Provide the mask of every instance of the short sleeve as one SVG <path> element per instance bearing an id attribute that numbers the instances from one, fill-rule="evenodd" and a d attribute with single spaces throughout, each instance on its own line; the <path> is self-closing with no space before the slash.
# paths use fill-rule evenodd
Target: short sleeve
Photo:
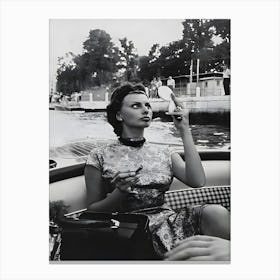
<path id="1" fill-rule="evenodd" d="M 167 149 L 170 156 L 170 158 L 173 153 L 178 153 L 178 146 L 177 148 L 174 146 L 168 146 L 168 149 Z"/>
<path id="2" fill-rule="evenodd" d="M 170 164 L 172 171 L 173 174 L 173 169 L 172 158 L 172 154 L 179 154 L 180 156 L 181 152 L 181 148 L 179 151 L 178 149 L 178 145 L 177 147 L 175 146 L 168 146 L 168 149 L 167 149 L 169 156 Z"/>
<path id="3" fill-rule="evenodd" d="M 172 169 L 172 157 L 171 157 L 173 153 L 177 153 L 176 149 L 174 147 L 170 146 L 168 146 L 166 150 L 168 157 L 168 162 L 171 169 Z"/>
<path id="4" fill-rule="evenodd" d="M 92 150 L 88 156 L 86 163 L 86 165 L 90 165 L 96 168 L 101 171 L 103 170 L 103 157 L 100 149 L 96 148 Z"/>

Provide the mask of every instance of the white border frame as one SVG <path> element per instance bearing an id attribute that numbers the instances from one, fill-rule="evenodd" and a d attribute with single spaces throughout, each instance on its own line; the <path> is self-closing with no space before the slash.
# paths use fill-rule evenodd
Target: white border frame
<path id="1" fill-rule="evenodd" d="M 279 33 L 279 1 L 199 1 L 102 1 L 21 1 L 1 1 L 1 177 L 0 205 L 1 209 L 0 279 L 121 279 L 217 279 L 279 279 L 279 174 Z M 157 265 L 150 264 L 142 265 L 87 265 L 50 265 L 48 261 L 48 130 L 48 66 L 49 22 L 50 18 L 231 18 L 232 30 L 232 154 L 232 260 L 230 265 L 195 265 L 191 264 Z"/>

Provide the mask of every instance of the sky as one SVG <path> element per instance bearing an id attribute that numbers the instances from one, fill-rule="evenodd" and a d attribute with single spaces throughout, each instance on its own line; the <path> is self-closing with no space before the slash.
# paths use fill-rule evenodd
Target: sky
<path id="1" fill-rule="evenodd" d="M 76 55 L 81 54 L 83 50 L 82 44 L 87 38 L 91 29 L 101 29 L 107 32 L 111 37 L 114 44 L 120 47 L 118 39 L 126 37 L 134 43 L 139 55 L 147 55 L 151 47 L 155 42 L 162 46 L 171 42 L 182 38 L 183 27 L 182 23 L 183 19 L 104 19 L 100 20 L 84 19 L 50 19 L 50 79 L 51 85 L 54 83 L 57 66 L 57 58 L 63 56 L 68 52 L 72 52 Z"/>

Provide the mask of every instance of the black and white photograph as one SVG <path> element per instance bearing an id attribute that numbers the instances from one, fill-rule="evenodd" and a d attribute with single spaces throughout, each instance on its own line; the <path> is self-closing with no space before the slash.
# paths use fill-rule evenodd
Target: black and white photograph
<path id="1" fill-rule="evenodd" d="M 50 261 L 141 261 L 230 262 L 230 155 L 231 151 L 230 134 L 230 62 L 230 19 L 110 19 L 106 20 L 50 19 L 50 90 L 49 97 L 50 131 L 50 256 Z"/>
<path id="2" fill-rule="evenodd" d="M 44 280 L 48 279 L 71 280 L 144 280 L 187 280 L 280 280 L 280 235 L 280 123 L 280 2 L 276 0 L 227 0 L 221 1 L 183 0 L 166 1 L 152 0 L 55 0 L 0 0 L 0 7 L 0 276 L 0 280 Z"/>

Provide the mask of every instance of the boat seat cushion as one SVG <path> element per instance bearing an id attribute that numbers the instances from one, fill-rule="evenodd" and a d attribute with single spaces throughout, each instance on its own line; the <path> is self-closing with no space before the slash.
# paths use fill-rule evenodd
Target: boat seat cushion
<path id="1" fill-rule="evenodd" d="M 181 208 L 191 205 L 197 205 L 206 203 L 209 204 L 219 204 L 227 208 L 230 212 L 230 186 L 210 186 L 212 187 L 193 188 L 171 191 L 166 192 L 165 199 L 166 203 L 175 211 Z"/>

